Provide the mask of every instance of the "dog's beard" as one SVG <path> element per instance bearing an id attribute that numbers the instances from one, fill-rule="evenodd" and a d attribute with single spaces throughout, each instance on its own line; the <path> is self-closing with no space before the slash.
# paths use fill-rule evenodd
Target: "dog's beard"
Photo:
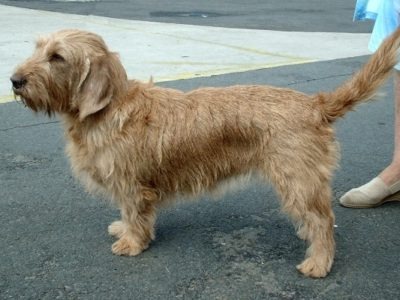
<path id="1" fill-rule="evenodd" d="M 14 99 L 15 97 L 16 101 L 22 103 L 25 107 L 29 107 L 32 110 L 36 112 L 39 110 L 37 106 L 30 96 L 26 88 L 16 90 L 16 89 L 13 90 L 14 94 Z"/>
<path id="2" fill-rule="evenodd" d="M 37 112 L 43 112 L 49 116 L 49 117 L 53 116 L 55 112 L 53 110 L 50 106 L 48 102 L 42 97 L 38 97 L 38 95 L 31 95 L 29 92 L 29 87 L 25 87 L 19 90 L 14 90 L 14 96 L 16 100 L 16 101 L 21 103 L 26 107 L 30 108 L 32 111 Z"/>

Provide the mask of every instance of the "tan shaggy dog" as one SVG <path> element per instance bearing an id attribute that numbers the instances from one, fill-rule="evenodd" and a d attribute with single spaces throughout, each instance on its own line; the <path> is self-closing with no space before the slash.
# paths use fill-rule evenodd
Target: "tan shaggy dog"
<path id="1" fill-rule="evenodd" d="M 358 103 L 371 98 L 376 90 L 389 75 L 395 63 L 400 39 L 399 30 L 386 40 L 365 66 L 349 81 L 334 91 L 309 96 L 296 91 L 268 86 L 236 86 L 220 88 L 203 88 L 186 93 L 180 91 L 129 80 L 116 54 L 109 51 L 102 38 L 93 33 L 77 30 L 63 30 L 38 40 L 34 54 L 17 68 L 11 79 L 14 93 L 33 110 L 60 114 L 64 122 L 68 153 L 74 174 L 84 182 L 89 191 L 105 193 L 117 204 L 121 212 L 121 220 L 113 222 L 107 230 L 118 239 L 112 246 L 112 253 L 119 255 L 137 255 L 147 248 L 153 238 L 157 207 L 175 198 L 196 196 L 204 192 L 214 192 L 223 183 L 242 176 L 256 175 L 273 184 L 281 198 L 283 210 L 293 219 L 300 237 L 309 243 L 305 259 L 297 269 L 308 277 L 325 277 L 332 267 L 335 249 L 333 228 L 335 219 L 331 207 L 331 177 L 337 162 L 338 148 L 331 124 Z"/>

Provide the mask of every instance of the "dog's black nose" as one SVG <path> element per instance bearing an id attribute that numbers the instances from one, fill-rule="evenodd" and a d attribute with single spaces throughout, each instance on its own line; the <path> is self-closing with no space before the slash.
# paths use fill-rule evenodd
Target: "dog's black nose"
<path id="1" fill-rule="evenodd" d="M 12 83 L 14 89 L 19 89 L 23 87 L 27 82 L 26 78 L 23 76 L 18 74 L 14 74 L 10 79 Z"/>

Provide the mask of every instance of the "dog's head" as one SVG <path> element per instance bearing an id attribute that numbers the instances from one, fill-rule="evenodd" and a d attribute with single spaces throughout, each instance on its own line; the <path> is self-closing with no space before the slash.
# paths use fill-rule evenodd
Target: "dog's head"
<path id="1" fill-rule="evenodd" d="M 19 66 L 11 77 L 14 94 L 18 97 L 29 107 L 35 111 L 43 111 L 49 114 L 58 113 L 76 114 L 81 120 L 106 108 L 113 99 L 122 96 L 127 87 L 127 78 L 126 73 L 115 53 L 110 52 L 101 37 L 89 32 L 77 30 L 62 30 L 47 37 L 39 38 L 36 44 L 36 48 L 32 56 Z"/>

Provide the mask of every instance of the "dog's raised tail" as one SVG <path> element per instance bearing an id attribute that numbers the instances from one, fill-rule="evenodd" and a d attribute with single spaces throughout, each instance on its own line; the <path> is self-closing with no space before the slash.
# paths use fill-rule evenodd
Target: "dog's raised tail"
<path id="1" fill-rule="evenodd" d="M 377 90 L 383 83 L 391 73 L 393 68 L 398 61 L 399 55 L 398 49 L 400 45 L 400 28 L 399 28 L 384 40 L 376 52 L 372 55 L 367 63 L 349 80 L 332 92 L 324 92 L 316 95 L 318 101 L 321 109 L 328 121 L 333 122 L 338 118 L 342 116 L 360 102 L 364 102 L 369 100 L 373 97 Z"/>

